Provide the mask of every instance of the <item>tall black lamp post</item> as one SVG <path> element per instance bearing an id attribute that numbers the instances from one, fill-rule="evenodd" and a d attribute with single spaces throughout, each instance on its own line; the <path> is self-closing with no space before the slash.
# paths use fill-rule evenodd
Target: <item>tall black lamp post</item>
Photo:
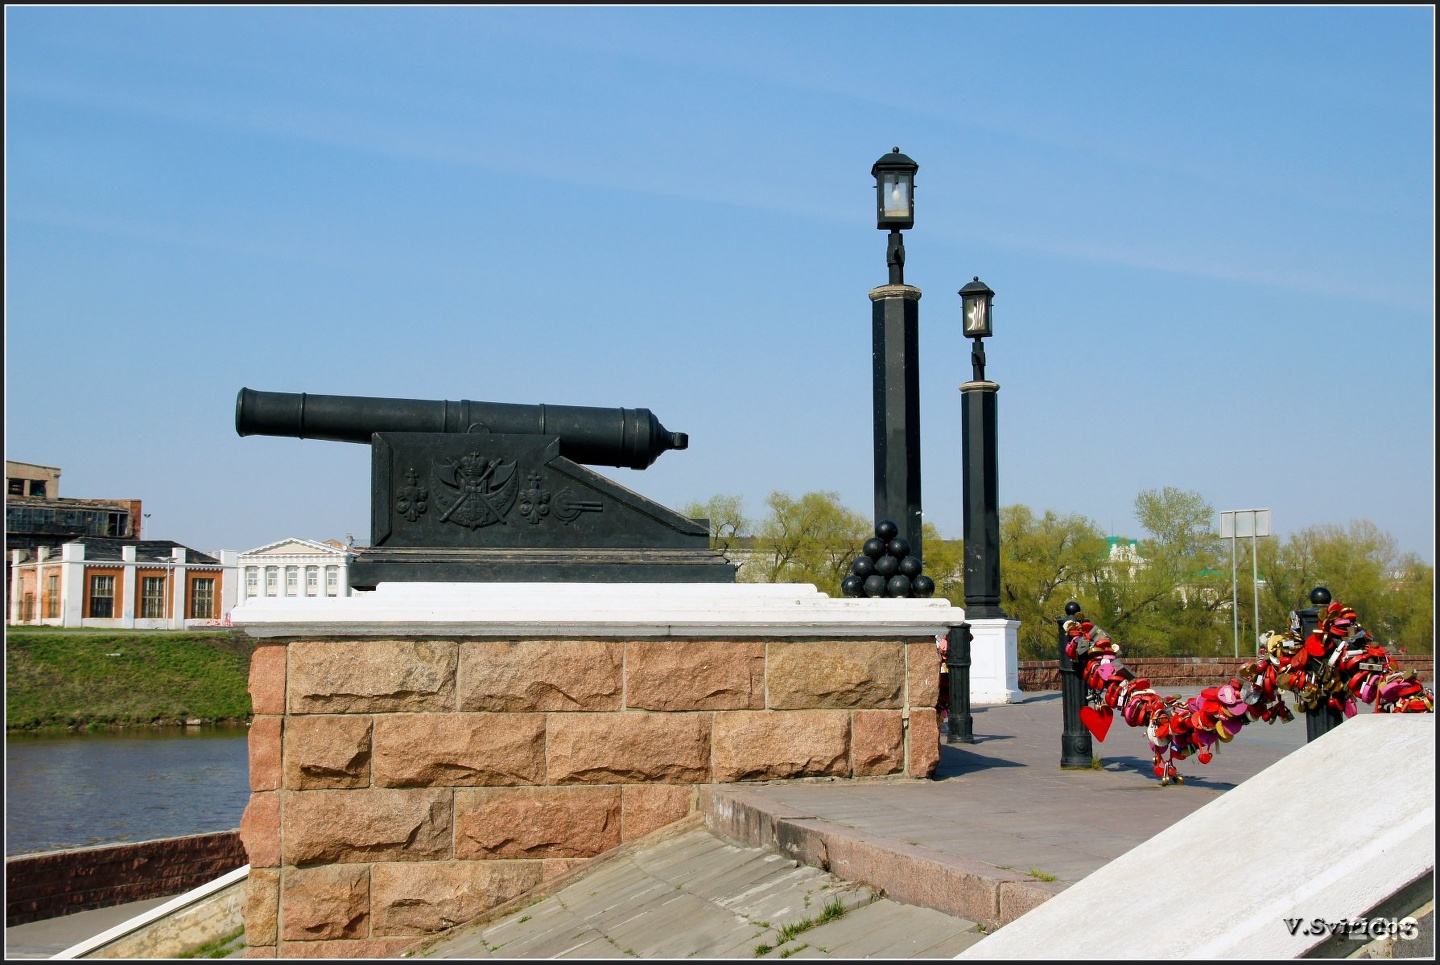
<path id="1" fill-rule="evenodd" d="M 909 543 L 910 555 L 922 561 L 918 345 L 918 303 L 921 291 L 904 283 L 903 273 L 905 254 L 901 232 L 914 226 L 914 178 L 919 165 L 896 148 L 873 164 L 877 198 L 877 229 L 890 231 L 887 249 L 888 284 L 871 290 L 875 509 L 875 520 L 895 520 L 901 536 Z"/>
<path id="2" fill-rule="evenodd" d="M 984 378 L 985 354 L 983 340 L 993 334 L 992 300 L 995 293 L 977 277 L 961 289 L 964 334 L 974 340 L 971 356 L 973 380 L 961 385 L 962 409 L 964 584 L 966 619 L 1008 618 L 1000 605 L 1000 560 L 996 402 L 999 385 Z"/>

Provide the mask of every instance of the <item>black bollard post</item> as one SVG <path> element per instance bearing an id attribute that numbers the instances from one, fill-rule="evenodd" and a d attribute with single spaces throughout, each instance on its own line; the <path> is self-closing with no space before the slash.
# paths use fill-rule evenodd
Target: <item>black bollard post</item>
<path id="1" fill-rule="evenodd" d="M 1313 589 L 1309 595 L 1312 606 L 1292 612 L 1292 619 L 1303 642 L 1318 627 L 1320 611 L 1331 603 L 1332 595 L 1328 588 L 1321 586 Z M 1314 740 L 1343 723 L 1344 717 L 1342 713 L 1329 707 L 1328 700 L 1317 707 L 1306 712 L 1307 743 Z M 1326 668 L 1325 659 L 1312 657 L 1307 662 L 1306 669 L 1307 677 L 1317 680 Z"/>
<path id="2" fill-rule="evenodd" d="M 1056 618 L 1059 630 L 1058 657 L 1062 695 L 1063 725 L 1061 768 L 1091 768 L 1093 756 L 1092 738 L 1080 719 L 1080 712 L 1086 703 L 1085 685 L 1079 674 L 1077 665 L 1065 652 L 1068 639 L 1064 626 L 1067 621 L 1080 618 L 1081 608 L 1077 601 L 1071 601 L 1066 604 L 1064 617 Z"/>
<path id="3" fill-rule="evenodd" d="M 967 622 L 950 628 L 947 641 L 947 662 L 950 692 L 948 743 L 975 744 L 970 698 L 971 628 Z"/>

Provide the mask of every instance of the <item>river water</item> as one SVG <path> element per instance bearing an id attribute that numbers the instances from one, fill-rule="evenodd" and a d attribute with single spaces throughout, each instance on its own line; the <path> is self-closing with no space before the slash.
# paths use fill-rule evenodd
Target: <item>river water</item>
<path id="1" fill-rule="evenodd" d="M 38 735 L 6 734 L 5 830 L 8 855 L 237 829 L 249 796 L 246 728 L 196 728 L 110 733 Z"/>

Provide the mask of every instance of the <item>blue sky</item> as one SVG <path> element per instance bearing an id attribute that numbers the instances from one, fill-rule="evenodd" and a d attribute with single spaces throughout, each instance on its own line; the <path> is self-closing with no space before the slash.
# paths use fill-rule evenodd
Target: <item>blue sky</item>
<path id="1" fill-rule="evenodd" d="M 1198 492 L 1218 510 L 1270 507 L 1277 532 L 1367 518 L 1434 563 L 1434 12 L 1428 7 L 359 7 L 6 7 L 6 458 L 61 467 L 64 496 L 143 498 L 149 535 L 205 549 L 246 549 L 288 536 L 369 539 L 369 455 L 365 446 L 235 435 L 232 415 L 238 389 L 647 408 L 692 442 L 643 472 L 603 469 L 614 480 L 670 507 L 737 493 L 757 518 L 769 491 L 831 490 L 868 515 L 872 480 L 869 288 L 886 283 L 885 235 L 875 229 L 871 163 L 897 145 L 920 164 L 905 280 L 919 288 L 925 514 L 947 535 L 961 535 L 960 383 L 970 378 L 957 289 L 977 274 L 997 292 L 987 375 L 998 383 L 1001 502 L 1087 515 L 1109 532 L 1138 536 L 1132 501 L 1140 490 L 1171 486 Z"/>

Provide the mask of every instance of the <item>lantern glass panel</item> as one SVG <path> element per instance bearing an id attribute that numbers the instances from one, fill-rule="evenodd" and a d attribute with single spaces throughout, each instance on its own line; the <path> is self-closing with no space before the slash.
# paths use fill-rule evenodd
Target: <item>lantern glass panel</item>
<path id="1" fill-rule="evenodd" d="M 885 218 L 903 220 L 910 218 L 911 208 L 911 187 L 909 179 L 900 173 L 888 172 L 883 174 L 881 179 L 883 211 Z"/>
<path id="2" fill-rule="evenodd" d="M 964 302 L 964 326 L 966 337 L 989 337 L 991 333 L 990 304 L 988 299 L 980 295 L 965 297 Z"/>

